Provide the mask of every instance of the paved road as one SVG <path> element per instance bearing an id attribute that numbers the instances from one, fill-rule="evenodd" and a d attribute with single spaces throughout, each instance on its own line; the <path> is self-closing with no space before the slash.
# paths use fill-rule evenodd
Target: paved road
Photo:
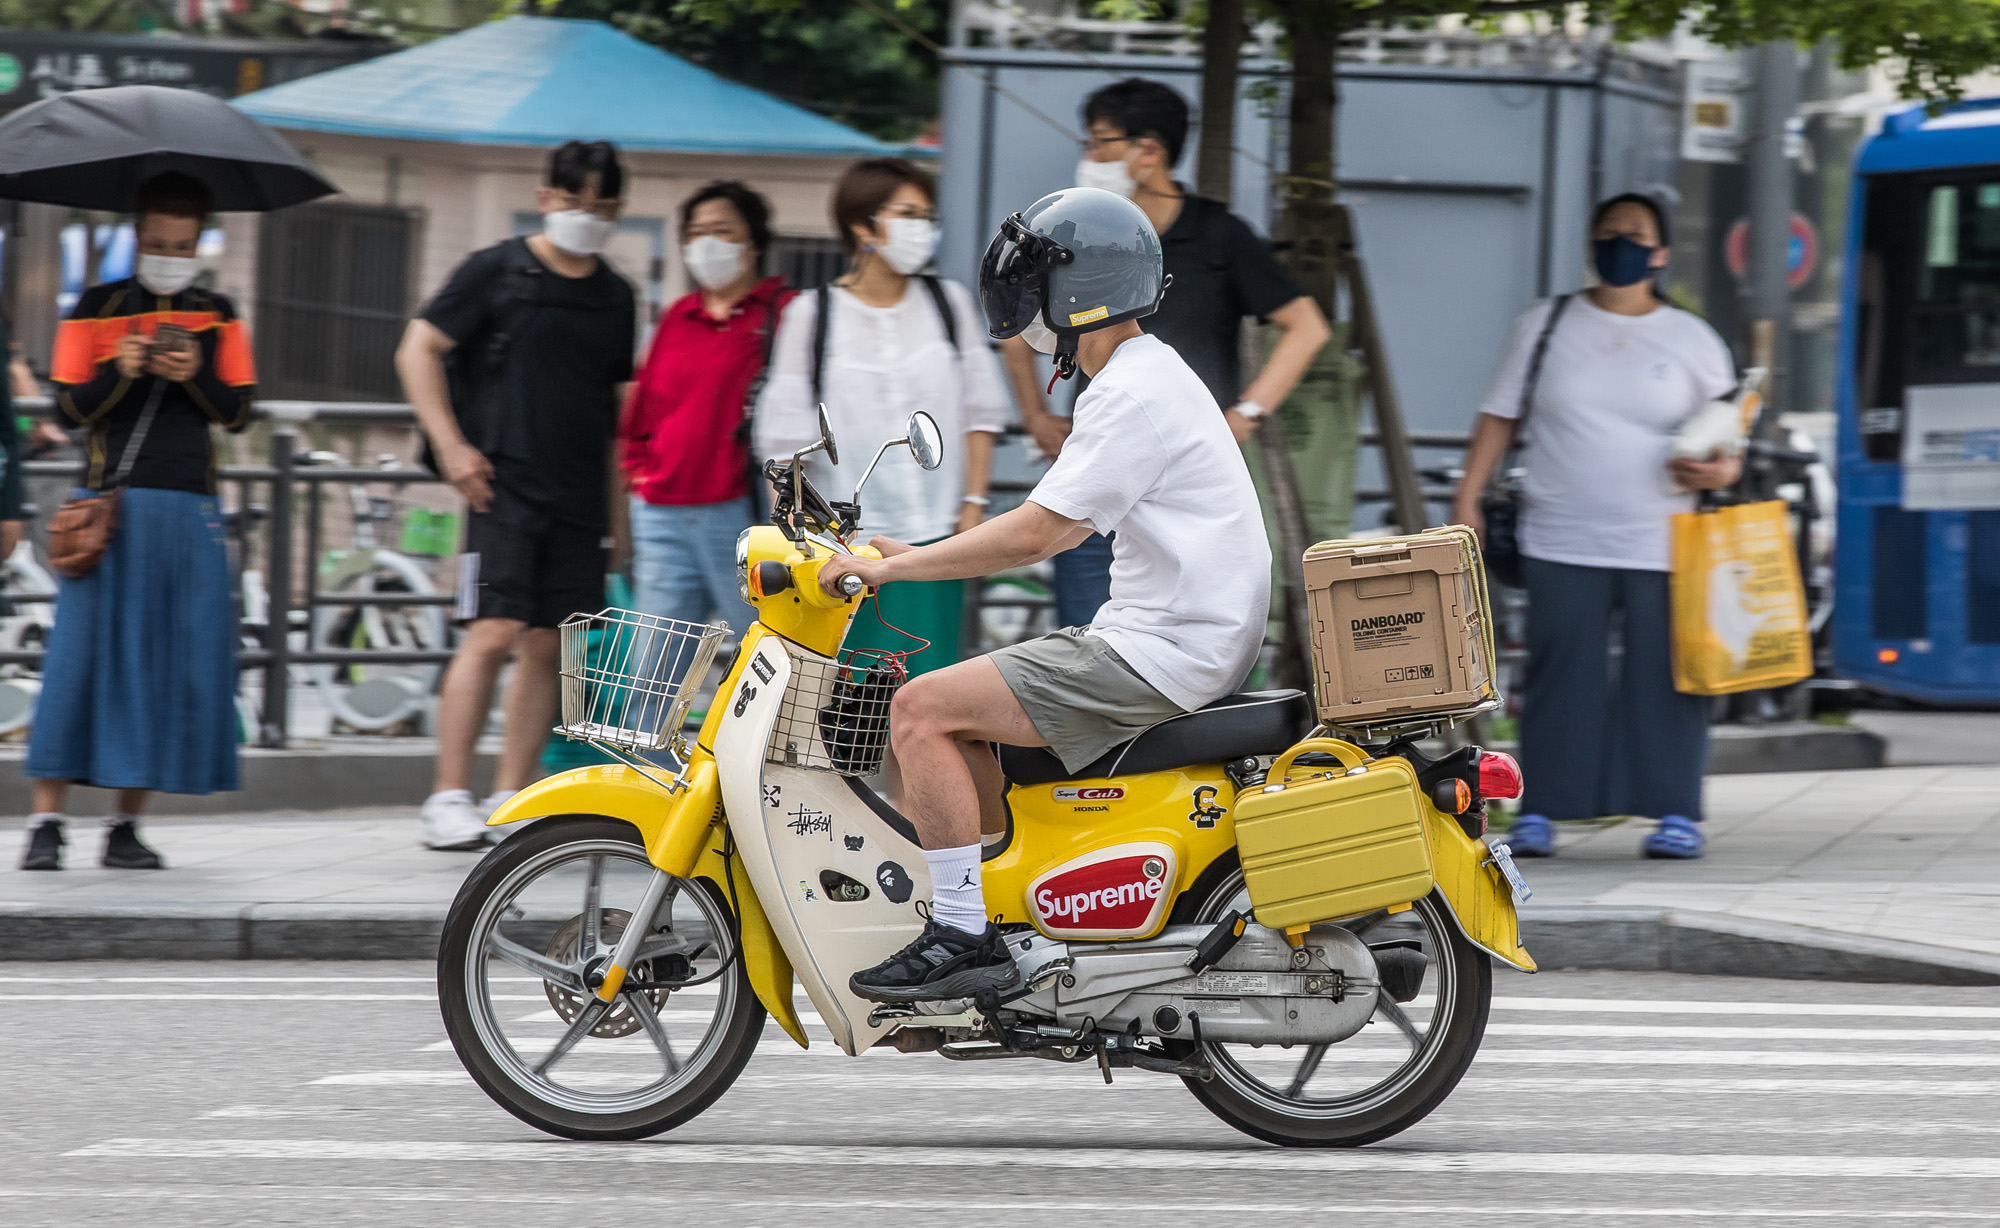
<path id="1" fill-rule="evenodd" d="M 625 1146 L 569 1144 L 536 1135 L 484 1099 L 444 1047 L 427 968 L 417 963 L 0 964 L 0 1156 L 0 1223 L 10 1225 L 559 1225 L 608 1220 L 716 1225 L 858 1225 L 968 1210 L 980 1221 L 1105 1225 L 1327 1225 L 1343 1212 L 1373 1226 L 1462 1224 L 1477 1218 L 1519 1224 L 1944 1223 L 2000 1220 L 2000 991 L 1600 973 L 1503 975 L 1486 1049 L 1456 1096 L 1417 1129 L 1363 1152 L 1288 1152 L 1254 1143 L 1209 1117 L 1174 1079 L 1128 1072 L 1107 1089 L 1094 1070 L 1025 1062 L 958 1066 L 927 1056 L 801 1053 L 772 1026 L 742 1082 L 703 1118 L 662 1140 Z"/>

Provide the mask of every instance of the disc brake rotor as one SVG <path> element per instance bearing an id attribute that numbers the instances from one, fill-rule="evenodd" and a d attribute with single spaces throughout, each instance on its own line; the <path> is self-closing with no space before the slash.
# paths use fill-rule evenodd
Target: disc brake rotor
<path id="1" fill-rule="evenodd" d="M 643 1026 L 628 1002 L 621 998 L 590 1032 L 591 1037 L 618 1038 L 638 1032 Z M 577 962 L 577 946 L 583 920 L 580 914 L 565 922 L 556 930 L 544 952 L 549 957 L 567 965 Z M 552 1007 L 565 1023 L 573 1022 L 586 1006 L 586 998 L 552 983 L 544 982 L 545 993 Z M 615 946 L 630 921 L 630 912 L 621 909 L 605 908 L 600 910 L 600 943 L 608 951 Z M 663 1010 L 671 991 L 659 989 L 642 991 L 657 1011 Z"/>

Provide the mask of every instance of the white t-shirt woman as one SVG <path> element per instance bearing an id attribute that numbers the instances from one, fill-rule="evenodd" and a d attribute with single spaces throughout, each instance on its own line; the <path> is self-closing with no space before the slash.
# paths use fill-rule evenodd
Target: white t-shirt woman
<path id="1" fill-rule="evenodd" d="M 1740 459 L 1716 453 L 1696 460 L 1670 457 L 1676 430 L 1712 399 L 1727 395 L 1734 385 L 1732 356 L 1708 324 L 1661 301 L 1653 283 L 1669 257 L 1665 212 L 1645 196 L 1625 195 L 1601 203 L 1592 218 L 1592 257 L 1600 283 L 1572 297 L 1553 326 L 1529 407 L 1520 526 L 1522 573 L 1528 593 L 1527 666 L 1520 688 L 1522 765 L 1527 788 L 1509 842 L 1517 856 L 1551 856 L 1557 851 L 1553 821 L 1632 813 L 1660 820 L 1641 846 L 1648 857 L 1701 857 L 1701 792 L 1707 745 L 1707 699 L 1678 693 L 1674 686 L 1669 583 L 1671 516 L 1693 509 L 1694 491 L 1731 486 L 1740 474 Z M 1453 518 L 1483 531 L 1479 498 L 1516 437 L 1527 370 L 1554 305 L 1544 301 L 1519 317 L 1474 429 Z M 1614 626 L 1623 645 L 1614 667 L 1609 649 Z"/>

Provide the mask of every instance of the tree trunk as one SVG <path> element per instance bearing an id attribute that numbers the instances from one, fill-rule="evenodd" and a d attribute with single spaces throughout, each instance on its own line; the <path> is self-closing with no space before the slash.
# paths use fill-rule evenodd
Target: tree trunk
<path id="1" fill-rule="evenodd" d="M 1203 38 L 1203 66 L 1200 103 L 1200 132 L 1197 156 L 1196 194 L 1228 204 L 1232 199 L 1233 145 L 1241 48 L 1245 33 L 1244 18 L 1245 0 L 1210 0 Z"/>
<path id="2" fill-rule="evenodd" d="M 1335 55 L 1340 31 L 1336 6 L 1318 0 L 1291 0 L 1280 7 L 1292 53 L 1292 92 L 1289 108 L 1288 159 L 1281 210 L 1272 232 L 1283 264 L 1330 320 L 1336 318 L 1337 276 L 1336 251 L 1331 241 L 1334 159 Z M 1301 556 L 1312 540 L 1288 446 L 1276 414 L 1268 416 L 1257 432 L 1258 451 L 1278 528 L 1285 635 L 1272 680 L 1281 685 L 1310 689 L 1310 626 Z"/>

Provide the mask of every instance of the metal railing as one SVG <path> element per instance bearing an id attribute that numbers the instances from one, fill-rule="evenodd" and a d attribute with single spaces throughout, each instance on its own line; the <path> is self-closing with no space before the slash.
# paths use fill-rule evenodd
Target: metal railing
<path id="1" fill-rule="evenodd" d="M 317 588 L 318 564 L 323 538 L 323 490 L 327 484 L 442 484 L 443 479 L 425 469 L 300 465 L 300 424 L 416 426 L 408 404 L 268 401 L 256 403 L 252 420 L 273 423 L 266 464 L 218 466 L 218 486 L 236 488 L 234 507 L 225 509 L 235 547 L 234 590 L 241 596 L 241 571 L 252 554 L 252 535 L 261 521 L 264 540 L 264 581 L 268 607 L 261 648 L 238 646 L 238 670 L 260 670 L 263 676 L 257 745 L 282 748 L 289 740 L 292 666 L 441 665 L 452 659 L 451 649 L 296 648 L 290 642 L 295 613 L 304 613 L 308 630 L 319 608 L 450 606 L 456 600 L 452 594 L 384 593 L 328 593 Z M 83 480 L 87 465 L 80 461 L 34 461 L 23 464 L 23 476 Z M 295 579 L 295 526 L 304 486 L 306 582 L 302 593 Z M 0 650 L 0 664 L 41 665 L 44 650 Z M 52 397 L 15 398 L 17 410 L 50 416 L 54 409 Z M 26 603 L 52 594 L 6 593 L 9 601 Z M 268 487 L 265 502 L 252 500 L 254 487 Z"/>
<path id="2" fill-rule="evenodd" d="M 266 464 L 220 466 L 217 471 L 219 485 L 235 487 L 234 506 L 226 511 L 234 546 L 235 591 L 241 596 L 241 571 L 252 554 L 252 537 L 262 523 L 264 575 L 268 609 L 260 647 L 239 646 L 238 669 L 262 671 L 262 690 L 257 745 L 282 748 L 290 737 L 292 666 L 443 665 L 453 657 L 452 649 L 295 647 L 289 642 L 295 614 L 302 614 L 309 630 L 321 608 L 450 606 L 457 600 L 453 594 L 324 592 L 318 587 L 319 561 L 323 545 L 324 490 L 328 484 L 442 485 L 443 479 L 425 469 L 301 464 L 300 426 L 416 426 L 415 414 L 407 404 L 262 400 L 254 407 L 253 420 L 272 424 Z M 982 585 L 974 585 L 968 630 L 983 608 L 1045 609 L 1053 604 L 1048 598 L 987 595 Z M 24 476 L 82 481 L 87 466 L 80 461 L 32 461 L 23 466 Z M 1467 436 L 1452 433 L 1412 432 L 1409 443 L 1419 449 L 1464 449 Z M 0 650 L 0 664 L 40 665 L 45 652 L 41 649 Z M 302 593 L 296 580 L 295 525 L 302 511 L 306 581 Z M 53 416 L 52 397 L 16 397 L 17 410 Z M 994 481 L 993 494 L 1026 496 L 1033 482 Z M 1389 502 L 1388 490 L 1358 489 L 1356 504 Z M 53 599 L 54 594 L 6 593 L 7 600 L 22 603 Z M 1426 486 L 1421 493 L 1428 502 L 1450 499 L 1450 488 Z M 1369 431 L 1359 441 L 1362 448 L 1380 447 L 1378 437 Z M 263 504 L 251 497 L 258 485 L 269 488 Z M 1011 427 L 1009 437 L 1025 435 L 1019 427 Z"/>

